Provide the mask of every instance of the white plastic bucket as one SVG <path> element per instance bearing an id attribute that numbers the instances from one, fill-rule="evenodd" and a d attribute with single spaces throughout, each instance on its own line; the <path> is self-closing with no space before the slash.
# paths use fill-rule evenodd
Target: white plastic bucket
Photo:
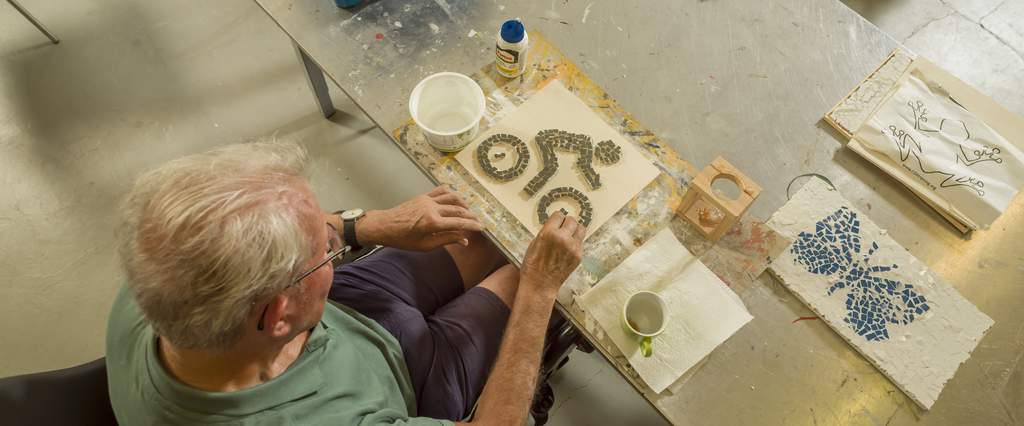
<path id="1" fill-rule="evenodd" d="M 427 77 L 419 82 L 412 91 L 409 101 L 409 111 L 416 124 L 420 127 L 428 142 L 437 149 L 447 152 L 458 151 L 467 145 L 477 136 L 480 121 L 485 109 L 485 98 L 479 85 L 469 77 L 462 74 L 451 72 L 441 72 Z"/>

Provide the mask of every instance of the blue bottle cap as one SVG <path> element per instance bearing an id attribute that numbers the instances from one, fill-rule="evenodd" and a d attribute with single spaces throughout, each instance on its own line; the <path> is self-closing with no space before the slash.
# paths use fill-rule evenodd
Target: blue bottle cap
<path id="1" fill-rule="evenodd" d="M 519 20 L 507 20 L 502 26 L 500 35 L 505 42 L 512 43 L 517 43 L 523 39 L 525 34 L 525 27 Z"/>

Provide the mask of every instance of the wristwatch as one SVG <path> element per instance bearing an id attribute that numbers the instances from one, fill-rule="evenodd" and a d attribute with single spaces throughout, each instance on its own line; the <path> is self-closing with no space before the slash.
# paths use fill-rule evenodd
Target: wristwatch
<path id="1" fill-rule="evenodd" d="M 343 225 L 342 234 L 342 238 L 346 245 L 350 247 L 352 251 L 359 251 L 362 247 L 358 242 L 356 236 L 356 231 L 355 226 L 356 222 L 365 216 L 365 212 L 363 209 L 355 208 L 356 209 L 351 209 L 339 211 L 338 213 Z"/>

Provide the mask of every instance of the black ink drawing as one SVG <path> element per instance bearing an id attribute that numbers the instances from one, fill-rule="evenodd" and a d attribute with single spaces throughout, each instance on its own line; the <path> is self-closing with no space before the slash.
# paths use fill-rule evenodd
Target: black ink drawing
<path id="1" fill-rule="evenodd" d="M 962 138 L 958 145 L 960 152 L 956 158 L 956 162 L 971 166 L 975 164 L 987 161 L 992 161 L 998 164 L 1002 163 L 1002 158 L 997 157 L 1002 151 L 997 147 L 992 147 L 984 146 L 979 150 L 973 150 L 974 157 L 970 158 L 962 143 L 971 139 L 971 134 L 965 123 L 960 120 L 941 119 L 939 129 L 929 128 L 925 125 L 929 121 L 928 111 L 921 100 L 912 102 L 908 102 L 915 118 L 915 129 L 923 133 L 931 133 L 942 132 L 948 122 L 955 129 L 952 131 L 945 131 L 947 135 L 954 136 L 959 132 Z"/>
<path id="2" fill-rule="evenodd" d="M 925 148 L 909 132 L 894 125 L 889 125 L 888 130 L 899 152 L 901 162 L 905 162 L 904 167 L 920 178 L 934 190 L 938 189 L 923 175 L 936 175 L 940 181 L 937 187 L 946 188 L 961 186 L 975 191 L 978 196 L 985 196 L 984 181 L 972 174 L 959 174 L 954 171 L 947 171 L 925 167 L 921 159 Z M 990 161 L 1001 165 L 1000 151 L 998 147 L 984 147 L 979 150 L 971 150 L 974 155 L 969 157 L 963 143 L 971 139 L 971 134 L 965 123 L 961 120 L 941 119 L 938 128 L 931 127 L 927 125 L 929 118 L 927 109 L 921 100 L 907 102 L 914 116 L 914 129 L 926 136 L 932 133 L 942 132 L 948 136 L 962 135 L 963 139 L 958 142 L 959 152 L 954 159 L 954 164 L 963 164 L 968 167 L 980 163 Z M 916 162 L 916 168 L 906 164 L 911 155 Z"/>
<path id="3" fill-rule="evenodd" d="M 540 199 L 537 210 L 538 216 L 540 223 L 546 223 L 549 217 L 548 209 L 554 201 L 567 198 L 575 201 L 578 207 L 578 213 L 579 223 L 584 226 L 588 226 L 592 220 L 593 209 L 589 199 L 580 191 L 571 187 L 558 187 L 551 190 Z M 564 214 L 568 215 L 568 212 L 564 209 L 560 209 Z"/>
<path id="4" fill-rule="evenodd" d="M 520 139 L 514 135 L 504 134 L 496 134 L 489 137 L 482 142 L 478 146 L 475 153 L 478 161 L 485 174 L 500 181 L 505 182 L 514 179 L 519 176 L 525 171 L 530 159 L 530 155 L 527 145 Z M 505 145 L 515 150 L 517 158 L 515 164 L 508 168 L 499 170 L 494 166 L 490 157 L 490 151 L 497 145 Z M 494 159 L 499 160 L 504 159 L 507 153 L 499 152 L 494 155 Z"/>
<path id="5" fill-rule="evenodd" d="M 899 151 L 901 161 L 905 163 L 912 155 L 916 163 L 916 170 L 910 166 L 904 165 L 908 170 L 916 175 L 934 190 L 937 189 L 930 181 L 920 174 L 931 175 L 938 175 L 941 180 L 938 187 L 945 188 L 963 186 L 973 190 L 980 196 L 984 196 L 984 182 L 972 176 L 958 176 L 954 173 L 945 172 L 940 170 L 932 170 L 924 166 L 921 160 L 920 155 L 923 151 L 920 144 L 908 133 L 904 130 L 900 129 L 891 124 L 888 128 L 892 136 Z"/>
<path id="6" fill-rule="evenodd" d="M 1003 162 L 1002 158 L 997 157 L 1001 152 L 1000 148 L 994 147 L 983 146 L 982 149 L 977 150 L 973 150 L 974 157 L 970 158 L 964 150 L 961 144 L 960 149 L 962 155 L 957 155 L 957 162 L 965 164 L 967 166 L 972 166 L 975 164 L 987 161 L 992 161 L 998 164 Z"/>

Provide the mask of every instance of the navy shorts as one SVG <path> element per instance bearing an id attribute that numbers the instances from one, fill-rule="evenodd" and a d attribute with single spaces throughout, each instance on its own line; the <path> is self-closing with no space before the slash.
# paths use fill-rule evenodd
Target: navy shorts
<path id="1" fill-rule="evenodd" d="M 442 248 L 423 253 L 386 248 L 368 257 L 336 268 L 329 298 L 351 308 L 376 321 L 399 341 L 415 390 L 419 416 L 459 421 L 467 417 L 485 384 L 498 352 L 510 310 L 498 296 L 486 288 L 474 287 L 466 291 L 456 264 L 447 251 Z"/>

